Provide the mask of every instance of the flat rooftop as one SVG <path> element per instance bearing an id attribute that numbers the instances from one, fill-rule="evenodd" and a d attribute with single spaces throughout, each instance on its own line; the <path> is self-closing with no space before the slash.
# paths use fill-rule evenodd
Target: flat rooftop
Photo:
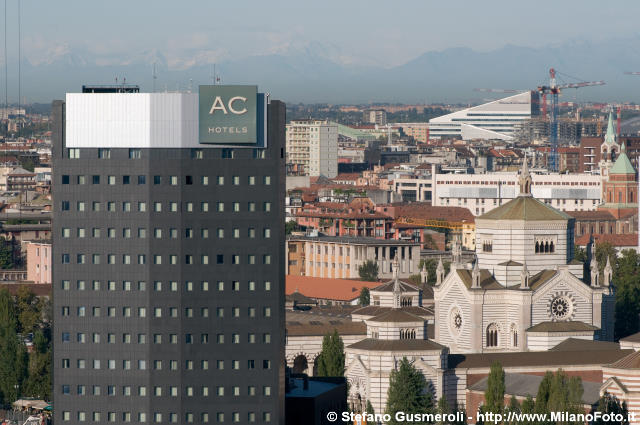
<path id="1" fill-rule="evenodd" d="M 293 240 L 312 241 L 328 243 L 350 244 L 359 245 L 397 246 L 419 246 L 418 242 L 398 240 L 393 240 L 379 239 L 371 237 L 323 236 L 288 236 L 286 240 Z"/>

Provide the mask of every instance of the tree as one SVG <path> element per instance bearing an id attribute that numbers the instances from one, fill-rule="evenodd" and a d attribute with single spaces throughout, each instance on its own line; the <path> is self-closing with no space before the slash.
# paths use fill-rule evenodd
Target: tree
<path id="1" fill-rule="evenodd" d="M 361 290 L 359 298 L 359 304 L 362 306 L 368 306 L 370 303 L 370 292 L 368 287 L 363 287 Z"/>
<path id="2" fill-rule="evenodd" d="M 333 333 L 334 334 L 328 333 L 323 337 L 322 349 L 319 356 L 318 373 L 319 376 L 328 377 L 340 377 L 344 376 L 345 361 L 344 344 L 336 329 Z"/>
<path id="3" fill-rule="evenodd" d="M 639 313 L 640 315 L 640 281 L 637 277 L 640 273 L 640 255 L 634 250 L 623 250 L 621 254 L 612 265 L 614 269 L 613 279 L 616 289 L 616 307 L 615 338 L 619 339 L 640 331 Z"/>
<path id="4" fill-rule="evenodd" d="M 523 402 L 521 408 L 521 412 L 529 414 L 534 413 L 535 409 L 535 403 L 532 396 L 528 395 L 526 399 Z"/>
<path id="5" fill-rule="evenodd" d="M 21 167 L 29 171 L 33 172 L 35 168 L 36 164 L 33 158 L 25 158 L 21 159 Z"/>
<path id="6" fill-rule="evenodd" d="M 386 413 L 390 415 L 392 420 L 387 423 L 393 425 L 399 424 L 395 419 L 396 412 L 403 412 L 407 414 L 430 413 L 434 413 L 435 408 L 432 394 L 428 389 L 423 374 L 418 370 L 408 361 L 405 356 L 400 361 L 397 368 L 391 371 L 387 396 L 387 402 Z M 425 423 L 423 422 L 412 422 L 415 423 Z"/>
<path id="7" fill-rule="evenodd" d="M 26 372 L 26 351 L 24 345 L 17 336 L 14 302 L 12 297 L 7 289 L 0 290 L 0 392 L 2 396 L 2 403 L 9 404 L 16 400 L 22 387 L 23 382 Z"/>
<path id="8" fill-rule="evenodd" d="M 409 282 L 416 286 L 420 287 L 422 284 L 422 282 L 421 275 L 417 274 L 415 275 L 410 275 L 408 279 Z"/>
<path id="9" fill-rule="evenodd" d="M 495 361 L 491 366 L 488 378 L 487 389 L 484 394 L 485 398 L 484 411 L 498 414 L 503 412 L 504 408 L 505 380 L 505 373 L 500 363 Z"/>
<path id="10" fill-rule="evenodd" d="M 18 320 L 18 327 L 17 331 L 23 335 L 26 335 L 34 332 L 37 325 L 40 321 L 42 316 L 42 308 L 40 299 L 36 297 L 34 293 L 26 285 L 21 285 L 18 289 L 16 299 L 16 312 Z"/>
<path id="11" fill-rule="evenodd" d="M 520 404 L 517 400 L 515 396 L 512 396 L 509 404 L 506 408 L 505 410 L 506 412 L 521 413 L 522 410 Z M 513 420 L 509 422 L 508 423 L 509 425 L 517 425 L 520 423 L 517 421 Z M 505 424 L 507 424 L 507 423 L 506 421 Z"/>
<path id="12" fill-rule="evenodd" d="M 298 225 L 296 221 L 290 220 L 285 223 L 285 231 L 286 235 L 290 235 L 293 232 L 297 230 L 298 230 Z"/>
<path id="13" fill-rule="evenodd" d="M 544 376 L 539 386 L 538 391 L 536 398 L 535 404 L 535 408 L 534 412 L 541 414 L 549 414 L 548 404 L 551 392 L 552 383 L 553 379 L 553 372 L 547 371 Z"/>
<path id="14" fill-rule="evenodd" d="M 13 246 L 12 242 L 3 237 L 0 237 L 0 269 L 12 269 L 15 265 L 14 261 Z"/>
<path id="15" fill-rule="evenodd" d="M 554 412 L 582 413 L 582 398 L 584 391 L 581 379 L 578 377 L 569 377 L 560 369 L 555 374 L 549 371 L 545 375 L 539 387 L 535 405 L 535 413 L 546 414 Z M 552 423 L 548 420 L 546 423 Z"/>
<path id="16" fill-rule="evenodd" d="M 599 400 L 598 405 L 596 411 L 608 414 L 618 415 L 619 413 L 625 419 L 620 422 L 615 422 L 616 424 L 623 425 L 629 425 L 628 416 L 628 410 L 625 402 L 621 402 L 614 396 L 606 392 Z M 606 422 L 602 420 L 602 416 L 598 420 L 594 421 L 594 425 L 602 425 L 615 423 L 610 421 Z"/>
<path id="17" fill-rule="evenodd" d="M 371 400 L 367 400 L 365 411 L 365 413 L 370 414 L 374 414 L 375 412 L 373 407 L 370 401 Z"/>
<path id="18" fill-rule="evenodd" d="M 607 262 L 607 258 L 608 256 L 612 265 L 615 264 L 617 256 L 617 252 L 615 248 L 611 243 L 607 242 L 597 243 L 596 246 L 595 255 L 598 262 L 599 272 L 602 273 Z"/>
<path id="19" fill-rule="evenodd" d="M 360 277 L 362 281 L 378 281 L 378 275 L 379 271 L 377 263 L 371 260 L 367 260 L 359 266 L 358 272 Z"/>
<path id="20" fill-rule="evenodd" d="M 40 329 L 35 334 L 33 339 L 34 349 L 29 358 L 28 372 L 28 378 L 24 387 L 24 395 L 46 400 L 51 400 L 51 365 L 52 361 L 51 350 L 51 342 Z"/>
<path id="21" fill-rule="evenodd" d="M 443 415 L 447 415 L 451 413 L 451 409 L 445 395 L 444 395 L 438 400 L 437 407 L 437 413 Z M 440 424 L 445 424 L 445 422 L 441 420 Z"/>
<path id="22" fill-rule="evenodd" d="M 535 403 L 531 395 L 526 396 L 528 397 L 522 402 L 521 409 L 522 414 L 527 414 L 531 415 L 535 413 Z M 535 423 L 531 420 L 527 420 L 529 421 L 523 421 L 522 424 L 526 425 Z"/>

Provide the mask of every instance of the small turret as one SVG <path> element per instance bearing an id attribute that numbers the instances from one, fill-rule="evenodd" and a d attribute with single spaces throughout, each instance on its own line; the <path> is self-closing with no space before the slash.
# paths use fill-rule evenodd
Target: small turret
<path id="1" fill-rule="evenodd" d="M 460 244 L 458 239 L 456 238 L 454 241 L 452 248 L 452 263 L 456 266 L 460 266 L 462 262 L 462 256 Z"/>
<path id="2" fill-rule="evenodd" d="M 609 256 L 607 256 L 607 262 L 603 272 L 603 285 L 606 286 L 610 286 L 612 278 L 613 270 L 611 265 Z"/>
<path id="3" fill-rule="evenodd" d="M 590 265 L 591 277 L 591 285 L 595 287 L 599 287 L 600 286 L 599 277 L 599 268 L 595 253 L 591 255 L 593 256 L 592 257 Z"/>
<path id="4" fill-rule="evenodd" d="M 520 288 L 523 289 L 529 289 L 529 278 L 530 278 L 528 270 L 526 263 L 526 259 L 525 261 L 521 272 L 521 283 Z"/>
<path id="5" fill-rule="evenodd" d="M 479 267 L 478 262 L 476 259 L 472 272 L 472 283 L 471 288 L 474 289 L 479 289 L 481 288 L 480 283 L 480 271 Z"/>
<path id="6" fill-rule="evenodd" d="M 426 260 L 423 264 L 423 266 L 420 272 L 421 279 L 421 283 L 423 284 L 427 284 L 428 280 L 428 272 L 426 266 Z"/>
<path id="7" fill-rule="evenodd" d="M 440 285 L 444 280 L 445 274 L 445 269 L 441 257 L 439 257 L 438 266 L 437 264 L 436 273 L 436 285 Z"/>
<path id="8" fill-rule="evenodd" d="M 532 178 L 529 172 L 528 165 L 528 160 L 525 154 L 519 178 L 520 192 L 520 196 L 532 196 L 531 191 Z"/>
<path id="9" fill-rule="evenodd" d="M 401 307 L 401 292 L 400 283 L 398 277 L 398 267 L 399 269 L 398 257 L 396 256 L 392 264 L 393 276 L 394 281 L 393 292 L 393 308 L 397 309 Z"/>

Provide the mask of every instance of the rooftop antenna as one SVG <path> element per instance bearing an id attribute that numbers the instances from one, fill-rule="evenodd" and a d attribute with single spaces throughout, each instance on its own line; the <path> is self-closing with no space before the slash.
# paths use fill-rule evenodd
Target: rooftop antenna
<path id="1" fill-rule="evenodd" d="M 7 0 L 4 0 L 4 51 L 5 73 L 5 100 L 6 116 L 7 120 L 9 115 L 8 104 L 8 73 L 7 50 Z"/>
<path id="2" fill-rule="evenodd" d="M 152 72 L 152 84 L 153 82 L 152 88 L 152 92 L 155 93 L 156 89 L 156 82 L 157 78 L 156 67 L 156 62 L 153 63 Z"/>
<path id="3" fill-rule="evenodd" d="M 21 101 L 21 2 L 22 1 L 18 0 L 18 109 L 17 113 L 20 117 L 21 113 L 20 111 Z"/>
<path id="4" fill-rule="evenodd" d="M 193 85 L 193 79 L 189 79 L 189 93 L 192 93 Z"/>

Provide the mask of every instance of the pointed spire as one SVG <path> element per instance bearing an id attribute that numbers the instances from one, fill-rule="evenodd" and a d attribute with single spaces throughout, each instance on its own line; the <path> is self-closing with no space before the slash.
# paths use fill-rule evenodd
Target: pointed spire
<path id="1" fill-rule="evenodd" d="M 606 132 L 605 137 L 604 143 L 609 144 L 615 144 L 616 142 L 616 132 L 614 127 L 613 118 L 613 111 L 610 111 L 608 119 L 608 123 Z"/>
<path id="2" fill-rule="evenodd" d="M 528 289 L 529 287 L 529 274 L 526 262 L 526 260 L 525 259 L 521 273 L 521 289 Z"/>
<path id="3" fill-rule="evenodd" d="M 605 266 L 603 274 L 604 280 L 603 282 L 604 286 L 610 286 L 612 278 L 613 271 L 610 262 L 610 258 L 611 257 L 607 256 L 607 262 Z"/>
<path id="4" fill-rule="evenodd" d="M 398 274 L 399 265 L 398 260 L 397 254 L 394 259 L 392 264 L 394 284 L 393 287 L 393 308 L 401 308 L 401 289 Z"/>
<path id="5" fill-rule="evenodd" d="M 399 264 L 398 259 L 396 254 L 392 263 L 392 273 L 393 279 L 397 280 L 398 278 L 398 276 Z"/>
<path id="6" fill-rule="evenodd" d="M 427 261 L 423 262 L 423 266 L 420 272 L 421 279 L 421 283 L 423 284 L 427 284 L 428 280 L 428 271 L 426 266 L 426 262 Z"/>
<path id="7" fill-rule="evenodd" d="M 476 258 L 472 272 L 472 283 L 471 287 L 475 289 L 481 288 L 480 283 L 480 271 L 477 259 Z"/>
<path id="8" fill-rule="evenodd" d="M 599 266 L 596 258 L 595 251 L 595 244 L 594 242 L 594 246 L 592 249 L 592 257 L 590 265 L 591 277 L 591 285 L 595 287 L 596 287 L 600 286 L 599 277 Z"/>
<path id="9" fill-rule="evenodd" d="M 532 178 L 528 166 L 528 160 L 526 154 L 525 154 L 519 178 L 520 192 L 520 196 L 531 196 L 531 190 Z"/>
<path id="10" fill-rule="evenodd" d="M 440 255 L 436 270 L 436 285 L 440 285 L 444 279 L 445 269 L 442 261 L 442 257 Z"/>
<path id="11" fill-rule="evenodd" d="M 461 249 L 459 241 L 460 240 L 456 237 L 454 240 L 452 248 L 452 263 L 456 266 L 462 265 L 461 264 Z"/>

